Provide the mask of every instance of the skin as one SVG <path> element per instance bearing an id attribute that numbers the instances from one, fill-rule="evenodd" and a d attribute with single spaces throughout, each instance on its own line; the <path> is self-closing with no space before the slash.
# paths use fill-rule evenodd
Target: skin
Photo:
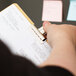
<path id="1" fill-rule="evenodd" d="M 76 75 L 76 47 L 75 49 L 76 45 L 76 26 L 64 24 L 60 25 L 52 24 L 48 22 L 44 22 L 43 25 L 44 29 L 47 34 L 47 39 L 49 44 L 52 48 L 52 51 L 50 55 L 46 61 L 42 64 L 41 63 L 40 67 L 49 66 L 53 66 L 53 65 L 61 67 L 66 69 L 71 72 L 75 75 Z"/>

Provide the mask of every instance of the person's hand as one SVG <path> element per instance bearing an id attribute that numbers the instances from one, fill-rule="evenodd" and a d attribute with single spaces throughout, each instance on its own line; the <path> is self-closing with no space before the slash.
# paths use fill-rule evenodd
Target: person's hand
<path id="1" fill-rule="evenodd" d="M 43 27 L 45 31 L 47 34 L 47 38 L 48 42 L 52 47 L 56 45 L 60 42 L 61 44 L 61 42 L 69 40 L 70 41 L 75 45 L 76 43 L 76 26 L 65 24 L 58 25 L 54 24 L 52 24 L 49 22 L 44 22 L 43 25 Z"/>
<path id="2" fill-rule="evenodd" d="M 55 66 L 59 66 L 64 68 L 70 71 L 74 74 L 76 75 L 76 48 L 75 50 L 76 42 L 76 26 L 64 24 L 59 25 L 48 23 L 50 22 L 44 22 L 43 25 L 43 27 L 45 31 L 47 34 L 47 40 L 50 45 L 52 48 L 51 54 L 50 55 L 44 63 L 39 66 L 50 66 L 54 65 Z"/>

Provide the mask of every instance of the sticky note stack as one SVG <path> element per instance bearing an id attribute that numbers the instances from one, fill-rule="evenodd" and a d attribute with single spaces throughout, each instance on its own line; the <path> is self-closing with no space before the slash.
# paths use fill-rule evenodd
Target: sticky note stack
<path id="1" fill-rule="evenodd" d="M 43 8 L 42 17 L 42 21 L 46 21 L 57 22 L 62 22 L 62 9 L 63 3 L 62 5 L 62 0 L 43 0 Z"/>
<path id="2" fill-rule="evenodd" d="M 68 13 L 67 20 L 70 21 L 76 21 L 76 0 L 70 0 L 70 4 Z"/>

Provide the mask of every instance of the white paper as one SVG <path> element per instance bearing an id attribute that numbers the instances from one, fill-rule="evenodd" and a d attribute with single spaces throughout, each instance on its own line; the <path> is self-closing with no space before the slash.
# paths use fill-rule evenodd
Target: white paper
<path id="1" fill-rule="evenodd" d="M 30 60 L 37 65 L 41 63 L 45 60 L 46 60 L 50 53 L 51 49 L 47 42 L 46 41 L 44 42 L 40 40 L 40 39 L 31 28 L 32 27 L 29 27 L 33 25 L 31 24 L 30 23 L 22 14 L 16 7 L 15 5 L 12 5 L 0 13 L 0 39 L 3 40 L 4 43 L 8 46 L 12 53 L 20 56 L 28 58 Z"/>

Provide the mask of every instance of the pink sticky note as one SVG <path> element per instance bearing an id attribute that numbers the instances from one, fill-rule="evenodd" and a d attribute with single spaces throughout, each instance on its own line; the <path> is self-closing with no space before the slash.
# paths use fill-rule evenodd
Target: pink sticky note
<path id="1" fill-rule="evenodd" d="M 58 22 L 62 22 L 62 1 L 60 0 L 43 0 L 43 10 L 42 17 L 42 21 L 47 21 Z"/>

